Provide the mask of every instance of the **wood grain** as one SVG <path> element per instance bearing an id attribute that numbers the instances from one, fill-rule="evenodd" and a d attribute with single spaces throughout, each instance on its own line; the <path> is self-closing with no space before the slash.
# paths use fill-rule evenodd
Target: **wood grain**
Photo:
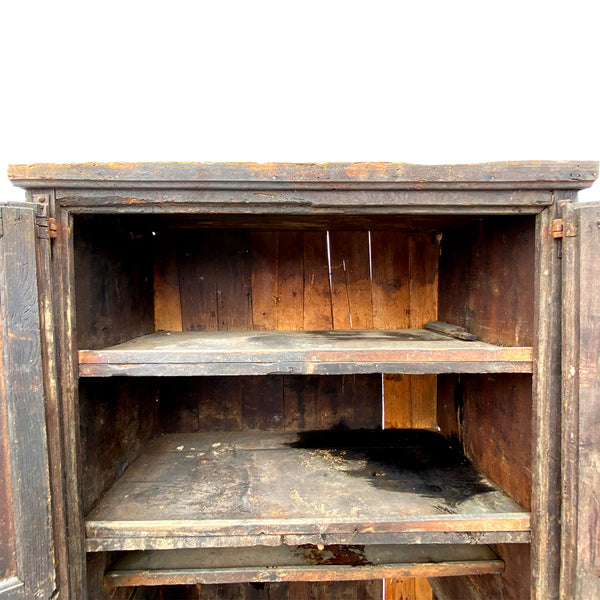
<path id="1" fill-rule="evenodd" d="M 333 328 L 332 302 L 329 275 L 329 270 L 326 232 L 305 232 L 304 237 L 304 330 L 324 330 Z"/>

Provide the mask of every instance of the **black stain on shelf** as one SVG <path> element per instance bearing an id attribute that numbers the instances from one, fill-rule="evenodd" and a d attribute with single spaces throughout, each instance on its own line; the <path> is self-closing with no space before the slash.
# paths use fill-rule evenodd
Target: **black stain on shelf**
<path id="1" fill-rule="evenodd" d="M 302 449 L 327 450 L 347 465 L 347 476 L 368 480 L 372 486 L 389 491 L 401 493 L 416 493 L 425 497 L 443 501 L 450 510 L 474 496 L 494 491 L 457 446 L 438 433 L 432 431 L 411 429 L 401 430 L 354 430 L 339 429 L 335 430 L 299 432 L 296 442 L 288 444 L 292 447 Z"/>

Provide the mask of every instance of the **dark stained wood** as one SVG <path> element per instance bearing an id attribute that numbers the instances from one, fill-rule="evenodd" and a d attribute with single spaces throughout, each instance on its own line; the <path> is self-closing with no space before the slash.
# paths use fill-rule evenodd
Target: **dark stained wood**
<path id="1" fill-rule="evenodd" d="M 73 215 L 57 207 L 56 214 L 58 229 L 52 255 L 53 265 L 56 281 L 56 327 L 59 344 L 59 372 L 63 442 L 63 466 L 65 497 L 65 511 L 69 581 L 68 593 L 86 596 L 85 535 L 80 493 L 81 467 L 77 371 L 77 353 L 74 257 L 73 234 Z"/>
<path id="2" fill-rule="evenodd" d="M 217 431 L 274 430 L 284 429 L 296 431 L 335 427 L 342 423 L 351 428 L 375 428 L 381 425 L 381 377 L 377 375 L 345 376 L 299 376 L 164 378 L 160 378 L 160 413 L 159 430 L 164 433 L 184 433 Z"/>
<path id="3" fill-rule="evenodd" d="M 218 251 L 215 258 L 216 268 L 216 288 L 218 323 L 219 330 L 245 330 L 252 329 L 252 304 L 250 262 L 250 240 L 247 232 L 220 232 L 219 237 L 219 246 L 212 251 Z"/>
<path id="4" fill-rule="evenodd" d="M 216 277 L 216 256 L 214 250 L 219 238 L 214 232 L 187 232 L 181 232 L 176 239 L 177 247 L 177 262 L 179 277 L 182 324 L 183 331 L 195 331 L 218 330 L 217 286 Z"/>
<path id="5" fill-rule="evenodd" d="M 484 599 L 491 598 L 505 598 L 509 600 L 519 600 L 529 597 L 529 589 L 531 577 L 530 548 L 529 544 L 506 544 L 502 545 L 495 545 L 491 547 L 494 552 L 505 564 L 505 569 L 501 574 L 475 575 L 469 575 L 468 580 Z"/>
<path id="6" fill-rule="evenodd" d="M 39 190 L 28 199 L 37 204 L 37 224 L 43 223 L 43 227 L 39 227 L 36 248 L 38 289 L 40 313 L 40 335 L 42 354 L 42 366 L 44 374 L 44 402 L 45 406 L 52 515 L 54 546 L 54 559 L 56 574 L 56 586 L 66 597 L 69 587 L 69 580 L 67 542 L 67 526 L 65 512 L 65 498 L 63 472 L 63 431 L 61 419 L 61 400 L 59 392 L 58 363 L 58 341 L 55 328 L 55 308 L 56 292 L 54 288 L 54 274 L 51 260 L 52 252 L 52 240 L 46 236 L 46 219 L 55 212 L 54 190 Z"/>
<path id="7" fill-rule="evenodd" d="M 343 546 L 335 545 L 319 547 L 313 545 L 268 547 L 261 546 L 245 549 L 229 548 L 134 552 L 128 553 L 111 566 L 105 578 L 109 584 L 116 587 L 144 585 L 201 584 L 289 581 L 323 581 L 366 580 L 387 577 L 470 575 L 503 572 L 504 564 L 487 546 L 447 545 L 432 545 Z"/>
<path id="8" fill-rule="evenodd" d="M 182 331 L 183 326 L 182 315 L 180 283 L 177 256 L 177 248 L 174 232 L 166 230 L 164 231 L 154 232 L 154 271 L 153 275 L 154 289 L 154 314 L 156 330 L 177 331 Z"/>
<path id="9" fill-rule="evenodd" d="M 423 189 L 435 187 L 469 189 L 502 188 L 506 189 L 541 188 L 581 188 L 590 186 L 598 175 L 598 162 L 561 162 L 539 161 L 535 162 L 503 162 L 456 165 L 420 165 L 405 163 L 336 163 L 314 164 L 279 163 L 89 163 L 66 165 L 46 164 L 10 165 L 8 175 L 15 185 L 44 187 L 135 187 L 147 187 L 158 186 L 167 188 L 188 187 L 256 187 L 263 189 L 289 187 L 296 190 L 307 185 L 340 188 L 364 185 L 371 187 L 404 189 Z M 265 201 L 276 201 L 277 195 L 264 195 Z"/>
<path id="10" fill-rule="evenodd" d="M 156 382 L 151 379 L 145 380 L 132 380 L 128 378 L 109 378 L 97 380 L 81 380 L 79 388 L 79 411 L 81 426 L 82 469 L 81 488 L 82 509 L 86 514 L 106 491 L 111 487 L 124 471 L 136 458 L 155 431 L 158 408 L 158 392 Z"/>
<path id="11" fill-rule="evenodd" d="M 600 247 L 600 204 L 567 205 L 564 216 L 566 235 L 563 241 L 563 346 L 562 350 L 563 388 L 563 480 L 561 597 L 597 597 L 600 593 L 600 502 L 598 496 L 600 477 L 597 467 L 600 461 L 599 443 L 600 419 L 598 408 L 600 361 L 600 302 L 597 291 L 600 269 L 597 258 Z"/>
<path id="12" fill-rule="evenodd" d="M 0 412 L 6 425 L 0 426 L 0 455 L 3 483 L 0 495 L 0 531 L 7 536 L 0 545 L 0 589 L 7 598 L 32 598 L 47 600 L 54 594 L 56 589 L 51 518 L 50 493 L 44 405 L 44 386 L 37 279 L 36 234 L 36 208 L 29 205 L 0 206 L 0 338 Z"/>
<path id="13" fill-rule="evenodd" d="M 467 579 L 456 577 L 451 577 L 447 578 L 431 578 L 429 581 L 435 595 L 436 600 L 487 600 L 476 589 L 471 582 Z"/>
<path id="14" fill-rule="evenodd" d="M 268 232 L 251 232 L 250 236 L 251 252 L 251 278 L 252 296 L 253 330 L 270 330 L 277 329 L 278 322 L 279 286 L 280 280 L 278 271 L 279 263 L 279 232 L 272 231 Z"/>
<path id="15" fill-rule="evenodd" d="M 89 218 L 81 215 L 76 221 L 74 227 L 74 242 L 75 295 L 77 315 L 77 343 L 80 348 L 96 348 L 121 342 L 127 339 L 154 331 L 154 305 L 152 285 L 152 263 L 151 232 L 136 226 L 130 227 L 131 222 L 123 223 L 116 217 Z"/>
<path id="16" fill-rule="evenodd" d="M 118 374 L 133 374 L 131 366 L 138 366 L 142 369 L 152 366 L 145 374 L 178 375 L 178 365 L 189 365 L 189 374 L 262 374 L 267 373 L 328 374 L 370 372 L 442 372 L 446 369 L 456 372 L 531 372 L 531 348 L 494 346 L 483 342 L 465 342 L 423 330 L 406 330 L 296 331 L 274 332 L 208 332 L 158 333 L 141 337 L 119 345 L 101 350 L 81 350 L 79 354 L 80 376 L 104 376 Z M 418 367 L 424 363 L 429 367 Z"/>
<path id="17" fill-rule="evenodd" d="M 94 548 L 94 539 L 110 538 L 121 541 L 123 549 L 135 549 L 130 540 L 137 534 L 162 538 L 167 545 L 170 539 L 195 535 L 242 535 L 248 537 L 272 534 L 348 533 L 352 539 L 352 532 L 489 531 L 528 531 L 529 515 L 472 470 L 463 459 L 448 447 L 443 437 L 431 432 L 345 432 L 298 433 L 256 432 L 189 434 L 185 437 L 162 436 L 150 444 L 140 457 L 102 499 L 87 517 L 88 549 Z M 390 505 L 390 492 L 396 492 L 394 502 Z M 143 547 L 152 548 L 152 542 L 149 538 Z"/>

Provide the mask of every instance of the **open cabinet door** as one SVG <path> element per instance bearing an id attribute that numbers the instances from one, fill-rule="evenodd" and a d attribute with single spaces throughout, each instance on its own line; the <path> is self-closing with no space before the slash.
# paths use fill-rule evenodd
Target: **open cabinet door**
<path id="1" fill-rule="evenodd" d="M 562 551 L 561 598 L 575 599 L 600 598 L 600 362 L 600 203 L 580 204 L 567 205 L 564 218 L 563 263 L 563 454 L 563 512 L 562 516 L 563 538 Z"/>
<path id="2" fill-rule="evenodd" d="M 36 260 L 36 206 L 15 204 L 10 206 L 0 206 L 0 600 L 50 598 L 55 591 L 47 445 L 46 435 Z"/>

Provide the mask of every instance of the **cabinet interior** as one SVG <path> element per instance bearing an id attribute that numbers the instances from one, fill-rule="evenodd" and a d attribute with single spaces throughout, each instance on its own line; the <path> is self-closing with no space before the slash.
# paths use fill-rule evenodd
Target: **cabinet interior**
<path id="1" fill-rule="evenodd" d="M 365 577 L 382 577 L 391 563 L 402 576 L 466 575 L 502 579 L 527 590 L 531 474 L 532 365 L 501 354 L 511 348 L 532 354 L 534 317 L 535 223 L 534 216 L 454 216 L 334 217 L 170 215 L 74 215 L 74 253 L 77 344 L 80 351 L 79 410 L 81 440 L 81 501 L 87 524 L 90 574 L 107 571 L 111 585 L 172 585 L 167 575 L 150 582 L 139 577 L 152 561 L 186 567 L 192 574 L 176 583 L 218 583 L 214 564 L 209 575 L 194 568 L 213 547 L 278 547 L 325 549 L 366 547 L 382 558 Z M 205 332 L 340 332 L 340 339 L 353 339 L 352 330 L 414 330 L 406 356 L 429 349 L 424 323 L 435 319 L 464 327 L 480 339 L 476 343 L 445 339 L 452 351 L 434 358 L 383 362 L 365 357 L 358 372 L 334 359 L 307 360 L 306 353 L 284 372 L 245 357 L 243 367 L 214 367 L 204 375 L 163 355 L 160 364 L 126 365 L 105 349 L 156 333 L 176 339 L 177 332 L 195 332 L 201 350 Z M 386 505 L 406 500 L 406 514 L 413 515 L 413 525 L 404 529 L 383 513 Z M 403 573 L 401 549 L 419 545 L 423 564 Z M 451 545 L 490 544 L 494 554 L 464 558 Z M 477 362 L 468 357 L 480 341 L 499 355 Z M 298 577 L 295 560 L 286 555 L 281 582 Z M 446 547 L 457 557 L 455 565 L 442 568 L 448 553 L 438 558 L 434 551 Z M 83 357 L 94 352 L 103 360 L 87 373 Z M 134 553 L 142 549 L 163 553 L 164 560 L 144 554 L 136 565 Z M 210 523 L 190 525 L 184 515 L 204 515 Z M 163 504 L 152 483 L 173 491 Z M 151 532 L 127 522 L 156 521 Z M 285 480 L 291 470 L 299 487 L 290 489 Z M 237 581 L 231 573 L 235 564 L 221 583 Z M 125 551 L 125 563 L 110 567 Z M 323 527 L 305 528 L 311 518 Z M 340 579 L 340 568 L 329 575 Z M 248 493 L 263 489 L 263 496 Z"/>

